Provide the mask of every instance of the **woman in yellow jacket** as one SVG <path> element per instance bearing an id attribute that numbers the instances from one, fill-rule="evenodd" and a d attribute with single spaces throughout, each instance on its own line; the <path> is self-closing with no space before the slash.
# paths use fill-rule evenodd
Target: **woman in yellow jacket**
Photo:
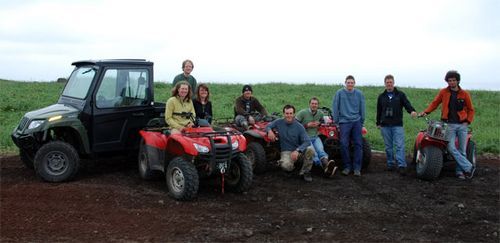
<path id="1" fill-rule="evenodd" d="M 191 127 L 194 125 L 189 116 L 181 115 L 184 111 L 185 113 L 189 112 L 192 113 L 192 117 L 196 117 L 195 110 L 191 99 L 192 93 L 190 85 L 186 81 L 182 81 L 177 83 L 172 90 L 172 97 L 167 100 L 165 114 L 165 120 L 171 130 L 171 134 L 178 134 L 185 127 Z"/>

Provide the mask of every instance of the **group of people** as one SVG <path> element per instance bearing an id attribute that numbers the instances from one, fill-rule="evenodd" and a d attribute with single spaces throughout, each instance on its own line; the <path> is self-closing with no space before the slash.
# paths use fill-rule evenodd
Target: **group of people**
<path id="1" fill-rule="evenodd" d="M 440 90 L 438 94 L 425 110 L 418 114 L 412 105 L 405 93 L 395 87 L 394 77 L 390 75 L 385 76 L 384 81 L 385 89 L 377 98 L 376 126 L 380 129 L 384 141 L 387 167 L 387 171 L 398 171 L 402 176 L 407 174 L 407 165 L 405 157 L 405 138 L 403 126 L 403 107 L 413 118 L 417 116 L 425 116 L 431 113 L 441 104 L 441 120 L 448 123 L 447 140 L 454 141 L 458 137 L 458 150 L 454 143 L 449 141 L 447 149 L 457 162 L 456 169 L 456 176 L 460 179 L 472 178 L 475 169 L 473 164 L 466 158 L 466 149 L 468 125 L 472 123 L 474 116 L 474 110 L 470 94 L 459 86 L 460 80 L 460 74 L 453 70 L 446 73 L 445 78 L 448 86 Z M 318 135 L 318 129 L 325 114 L 319 110 L 319 100 L 316 96 L 309 99 L 309 107 L 296 113 L 295 107 L 290 104 L 285 105 L 282 111 L 284 117 L 273 121 L 267 125 L 266 132 L 269 139 L 276 141 L 276 130 L 279 135 L 279 141 L 281 152 L 278 164 L 285 171 L 292 172 L 299 161 L 302 165 L 298 174 L 307 182 L 312 182 L 311 171 L 313 165 L 321 167 L 326 174 L 333 175 L 338 168 L 333 160 L 329 158 Z M 361 172 L 363 152 L 362 147 L 362 130 L 365 120 L 365 98 L 361 90 L 355 88 L 356 81 L 353 75 L 346 76 L 344 87 L 336 91 L 332 103 L 332 113 L 333 121 L 339 126 L 340 138 L 340 151 L 343 164 L 342 174 L 347 176 L 352 173 L 356 176 L 361 176 Z M 192 61 L 186 59 L 182 64 L 183 73 L 176 76 L 173 81 L 172 97 L 167 100 L 165 115 L 166 121 L 170 128 L 172 133 L 179 133 L 181 128 L 193 126 L 192 121 L 181 115 L 187 112 L 195 114 L 197 118 L 204 119 L 211 124 L 212 114 L 212 105 L 209 99 L 209 87 L 205 84 L 197 84 L 196 80 L 191 74 L 194 66 Z M 244 85 L 242 91 L 242 95 L 235 100 L 234 107 L 234 123 L 246 130 L 255 123 L 255 114 L 268 115 L 267 111 L 257 98 L 252 95 L 252 86 Z M 351 154 L 351 144 L 354 150 Z"/>
<path id="2" fill-rule="evenodd" d="M 190 116 L 191 114 L 197 118 L 205 120 L 206 122 L 210 124 L 212 120 L 212 104 L 209 98 L 210 94 L 208 86 L 205 84 L 201 84 L 197 85 L 197 81 L 191 74 L 194 67 L 192 60 L 186 60 L 182 62 L 182 68 L 183 72 L 175 77 L 173 81 L 172 96 L 166 101 L 165 120 L 171 130 L 171 134 L 178 134 L 183 127 L 191 127 L 194 125 Z"/>

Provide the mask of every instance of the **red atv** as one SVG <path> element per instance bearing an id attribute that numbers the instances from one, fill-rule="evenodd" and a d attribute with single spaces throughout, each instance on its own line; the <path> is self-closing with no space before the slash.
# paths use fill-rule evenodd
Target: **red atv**
<path id="1" fill-rule="evenodd" d="M 255 121 L 255 124 L 249 126 L 248 130 L 238 126 L 229 118 L 225 119 L 220 125 L 230 126 L 242 132 L 246 139 L 247 143 L 247 149 L 245 153 L 249 160 L 251 161 L 252 167 L 256 173 L 262 173 L 271 168 L 273 164 L 267 161 L 271 161 L 279 159 L 280 155 L 280 148 L 279 141 L 272 142 L 267 136 L 265 129 L 269 123 L 278 118 L 278 112 L 267 116 L 254 111 L 250 115 L 254 117 Z M 274 133 L 278 136 L 277 132 Z"/>
<path id="2" fill-rule="evenodd" d="M 425 118 L 428 125 L 427 129 L 420 131 L 417 135 L 414 147 L 413 162 L 415 164 L 417 177 L 424 180 L 435 180 L 440 174 L 445 163 L 455 162 L 454 158 L 449 153 L 447 149 L 448 142 L 446 139 L 447 123 L 440 121 L 436 121 Z M 469 161 L 476 167 L 476 149 L 474 141 L 472 141 L 472 132 L 470 129 L 467 135 L 466 156 Z M 458 147 L 458 137 L 454 144 Z"/>
<path id="3" fill-rule="evenodd" d="M 174 198 L 178 200 L 190 200 L 196 197 L 200 179 L 204 178 L 220 176 L 222 194 L 225 186 L 231 191 L 240 192 L 248 190 L 252 184 L 253 176 L 252 165 L 243 152 L 246 148 L 246 141 L 244 136 L 238 131 L 231 128 L 223 128 L 215 130 L 207 124 L 205 127 L 196 125 L 192 128 L 184 128 L 180 134 L 170 134 L 170 129 L 165 128 L 164 123 L 160 125 L 147 127 L 140 131 L 141 141 L 138 163 L 140 176 L 144 179 L 152 179 L 164 172 L 169 193 Z M 191 118 L 193 122 L 197 124 L 191 113 L 173 114 Z"/>
<path id="4" fill-rule="evenodd" d="M 328 155 L 331 160 L 333 158 L 336 162 L 341 161 L 340 146 L 340 139 L 339 126 L 334 123 L 331 110 L 326 107 L 319 108 L 325 115 L 321 121 L 321 124 L 318 130 L 318 135 L 321 139 L 323 143 L 325 151 Z M 363 153 L 362 162 L 362 169 L 367 169 L 370 163 L 371 159 L 371 147 L 369 143 L 366 138 L 367 130 L 364 126 L 362 129 L 362 149 Z M 353 146 L 350 146 L 351 155 L 353 152 Z M 342 163 L 337 163 L 341 166 L 342 166 Z"/>

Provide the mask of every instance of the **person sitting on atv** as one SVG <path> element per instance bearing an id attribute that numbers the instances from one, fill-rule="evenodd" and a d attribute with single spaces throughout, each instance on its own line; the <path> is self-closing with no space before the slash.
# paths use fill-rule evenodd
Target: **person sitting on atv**
<path id="1" fill-rule="evenodd" d="M 419 114 L 421 116 L 425 116 L 429 114 L 437 108 L 441 103 L 441 120 L 449 124 L 446 133 L 446 138 L 448 142 L 447 148 L 450 153 L 457 162 L 456 169 L 456 176 L 460 179 L 472 178 L 475 169 L 472 163 L 467 159 L 466 154 L 467 139 L 468 125 L 471 124 L 474 118 L 474 110 L 469 92 L 465 91 L 459 86 L 460 80 L 460 75 L 456 70 L 451 70 L 446 73 L 445 77 L 448 87 L 441 89 L 434 99 L 424 111 Z M 457 136 L 458 138 L 458 150 L 456 147 L 454 142 Z"/>
<path id="2" fill-rule="evenodd" d="M 299 160 L 302 160 L 302 167 L 299 172 L 299 175 L 307 182 L 311 182 L 312 179 L 310 171 L 313 165 L 314 148 L 312 147 L 311 142 L 304 128 L 295 118 L 295 107 L 289 104 L 284 106 L 283 111 L 284 117 L 273 121 L 266 126 L 266 131 L 268 138 L 272 141 L 276 141 L 277 138 L 272 129 L 275 129 L 279 135 L 279 139 L 281 151 L 280 159 L 278 162 L 279 166 L 284 170 L 290 172 L 295 168 L 295 163 L 299 162 Z"/>
<path id="3" fill-rule="evenodd" d="M 181 129 L 185 127 L 191 127 L 194 125 L 191 119 L 190 120 L 191 115 L 196 116 L 195 110 L 191 98 L 192 94 L 190 85 L 185 81 L 181 81 L 176 84 L 172 90 L 172 97 L 169 98 L 166 103 L 165 114 L 165 120 L 169 128 L 171 128 L 171 134 L 179 134 Z"/>
<path id="4" fill-rule="evenodd" d="M 337 168 L 334 163 L 334 160 L 329 160 L 328 154 L 324 151 L 324 147 L 320 137 L 318 137 L 318 129 L 321 123 L 320 120 L 323 119 L 324 113 L 318 109 L 319 105 L 319 99 L 316 97 L 312 97 L 309 101 L 309 108 L 304 109 L 299 111 L 296 116 L 297 121 L 303 125 L 306 130 L 312 145 L 315 151 L 315 156 L 313 157 L 313 161 L 314 165 L 318 166 L 324 169 L 324 173 L 330 176 L 334 175 Z"/>
<path id="5" fill-rule="evenodd" d="M 237 126 L 242 127 L 246 130 L 248 130 L 249 126 L 255 124 L 255 118 L 250 114 L 257 112 L 265 116 L 269 115 L 268 114 L 265 108 L 261 104 L 258 99 L 252 96 L 252 87 L 248 84 L 243 87 L 242 91 L 242 95 L 235 100 L 234 109 L 235 116 L 234 121 Z"/>
<path id="6" fill-rule="evenodd" d="M 193 98 L 193 103 L 195 110 L 196 114 L 196 118 L 201 119 L 206 119 L 210 125 L 212 122 L 212 118 L 213 114 L 212 109 L 212 104 L 210 100 L 209 101 L 210 94 L 209 89 L 207 85 L 203 83 L 202 83 L 198 85 L 197 89 L 196 98 Z"/>

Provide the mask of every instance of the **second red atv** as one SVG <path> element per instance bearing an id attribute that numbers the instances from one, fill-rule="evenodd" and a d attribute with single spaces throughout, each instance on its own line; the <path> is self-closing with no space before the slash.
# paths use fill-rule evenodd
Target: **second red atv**
<path id="1" fill-rule="evenodd" d="M 335 124 L 332 117 L 332 113 L 330 109 L 326 107 L 321 107 L 320 109 L 325 115 L 318 130 L 318 135 L 321 139 L 323 143 L 325 152 L 327 153 L 330 159 L 334 158 L 333 159 L 338 162 L 342 160 L 340 152 L 340 138 L 339 125 Z M 363 153 L 362 162 L 362 169 L 367 169 L 370 163 L 371 159 L 371 147 L 369 142 L 367 141 L 366 136 L 368 132 L 364 126 L 362 129 L 362 149 Z M 351 155 L 353 152 L 353 146 L 350 147 Z M 342 166 L 342 163 L 337 163 L 341 166 Z"/>
<path id="2" fill-rule="evenodd" d="M 269 161 L 277 160 L 280 156 L 280 148 L 279 141 L 272 142 L 267 136 L 265 129 L 269 123 L 278 118 L 278 112 L 267 116 L 254 111 L 250 115 L 255 118 L 255 124 L 250 125 L 248 130 L 235 125 L 231 118 L 223 119 L 225 121 L 218 123 L 223 126 L 230 126 L 240 131 L 246 139 L 247 143 L 247 149 L 245 153 L 249 160 L 251 161 L 252 167 L 256 173 L 263 173 L 272 167 L 272 165 Z M 279 136 L 276 131 L 274 132 Z"/>
<path id="3" fill-rule="evenodd" d="M 159 125 L 147 127 L 139 132 L 142 137 L 138 163 L 140 176 L 144 179 L 151 179 L 164 172 L 169 194 L 177 200 L 190 200 L 196 197 L 200 179 L 211 177 L 221 177 L 222 193 L 225 186 L 229 191 L 240 192 L 248 190 L 251 186 L 253 178 L 253 172 L 251 163 L 243 152 L 246 148 L 246 141 L 244 136 L 238 131 L 232 128 L 223 128 L 216 130 L 209 126 L 196 126 L 192 128 L 184 128 L 180 134 L 170 134 L 170 130 L 165 127 L 161 120 Z M 181 114 L 194 120 L 191 113 Z"/>

